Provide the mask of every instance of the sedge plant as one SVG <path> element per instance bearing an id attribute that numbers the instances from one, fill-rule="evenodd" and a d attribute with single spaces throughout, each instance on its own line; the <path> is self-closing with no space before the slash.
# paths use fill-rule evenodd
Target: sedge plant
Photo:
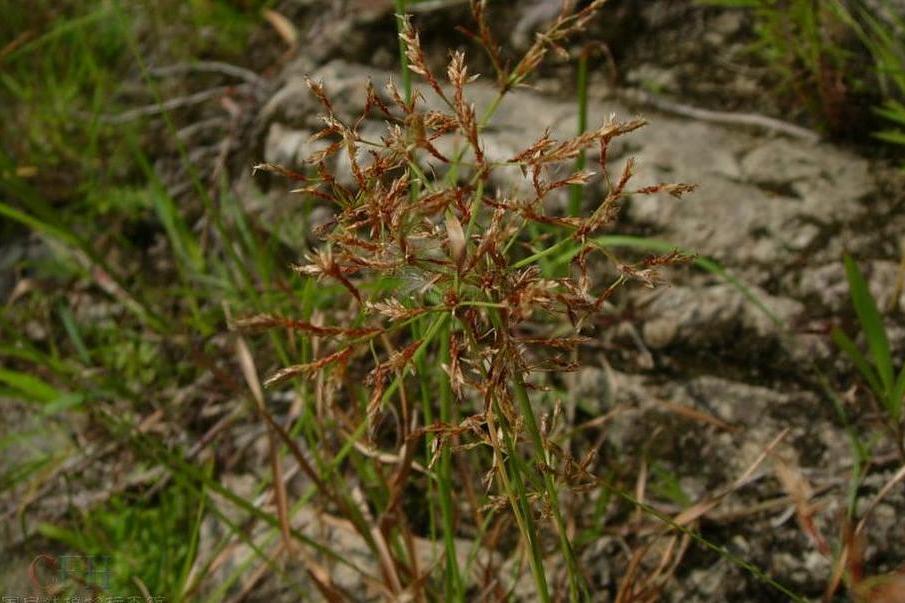
<path id="1" fill-rule="evenodd" d="M 549 50 L 585 25 L 605 2 L 598 0 L 573 13 L 563 12 L 510 69 L 502 60 L 486 19 L 486 1 L 471 3 L 479 31 L 473 35 L 487 51 L 496 71 L 499 94 L 481 113 L 467 98 L 472 77 L 461 51 L 452 54 L 443 84 L 428 64 L 418 35 L 407 18 L 402 21 L 401 39 L 409 70 L 423 78 L 424 87 L 406 95 L 390 82 L 383 93 L 368 85 L 364 112 L 352 120 L 336 112 L 325 85 L 309 80 L 309 87 L 322 106 L 324 128 L 314 136 L 327 146 L 307 158 L 304 171 L 270 164 L 257 166 L 299 183 L 296 192 L 330 205 L 335 215 L 318 231 L 323 243 L 294 268 L 305 277 L 342 286 L 346 295 L 335 300 L 332 326 L 276 315 L 249 316 L 233 322 L 238 329 L 282 328 L 320 341 L 318 357 L 277 370 L 265 383 L 271 388 L 298 376 L 318 382 L 326 424 L 343 426 L 356 444 L 399 460 L 365 508 L 337 497 L 335 480 L 319 479 L 317 484 L 371 543 L 391 593 L 428 588 L 405 544 L 411 531 L 402 517 L 402 491 L 412 482 L 418 442 L 426 443 L 429 487 L 439 492 L 446 554 L 444 596 L 453 601 L 466 597 L 452 542 L 459 520 L 451 494 L 454 464 L 483 476 L 486 505 L 475 514 L 487 517 L 504 513 L 515 524 L 539 600 L 551 601 L 554 586 L 545 560 L 548 534 L 557 542 L 571 600 L 591 599 L 564 517 L 564 493 L 590 483 L 590 458 L 576 459 L 550 439 L 549 423 L 541 420 L 531 395 L 535 373 L 575 370 L 576 349 L 588 341 L 583 328 L 620 286 L 632 280 L 653 286 L 660 267 L 689 259 L 675 250 L 633 263 L 620 261 L 593 237 L 613 224 L 627 196 L 665 193 L 679 197 L 695 188 L 682 182 L 631 188 L 635 162 L 629 160 L 619 174 L 610 175 L 607 151 L 612 141 L 645 125 L 642 119 L 608 120 L 573 137 L 558 141 L 545 131 L 532 144 L 508 157 L 490 156 L 482 134 L 508 92 L 533 73 Z M 546 201 L 575 185 L 598 190 L 592 210 L 582 215 L 555 215 Z M 494 187 L 494 175 L 504 170 L 524 174 L 531 191 L 526 194 Z M 563 252 L 573 252 L 568 275 L 546 278 L 540 262 Z M 363 137 L 360 125 L 375 115 L 388 123 L 380 140 Z M 598 173 L 571 167 L 584 150 L 599 149 Z M 589 269 L 594 255 L 613 261 L 613 274 L 604 278 Z M 352 173 L 355 185 L 344 184 L 335 172 L 340 155 Z M 532 224 L 557 235 L 553 242 L 531 240 Z"/>

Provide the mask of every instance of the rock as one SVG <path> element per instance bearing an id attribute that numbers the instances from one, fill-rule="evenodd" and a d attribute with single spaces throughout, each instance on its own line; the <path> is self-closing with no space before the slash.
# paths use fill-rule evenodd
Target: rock
<path id="1" fill-rule="evenodd" d="M 290 168 L 297 168 L 302 160 L 309 154 L 304 151 L 305 143 L 310 139 L 312 132 L 305 130 L 291 129 L 280 123 L 273 123 L 268 130 L 265 143 L 264 156 L 265 162 L 284 166 Z"/>
<path id="2" fill-rule="evenodd" d="M 791 399 L 789 395 L 766 388 L 733 381 L 714 376 L 707 375 L 693 379 L 674 391 L 672 400 L 705 410 L 720 419 L 734 425 L 754 426 L 764 420 L 766 415 L 777 406 L 789 403 Z"/>
<path id="3" fill-rule="evenodd" d="M 586 366 L 575 372 L 567 375 L 566 380 L 571 400 L 577 403 L 580 408 L 593 416 L 598 416 L 604 413 L 612 404 L 614 393 L 614 386 L 612 372 L 608 367 Z"/>
<path id="4" fill-rule="evenodd" d="M 849 298 L 848 286 L 842 261 L 832 263 L 808 267 L 799 273 L 792 274 L 786 279 L 788 288 L 800 299 L 811 300 L 835 314 L 843 309 Z"/>
<path id="5" fill-rule="evenodd" d="M 861 270 L 866 273 L 869 288 L 881 312 L 885 314 L 891 311 L 905 312 L 905 287 L 901 287 L 901 280 L 905 278 L 905 265 L 895 262 L 879 260 L 869 262 L 866 267 L 861 261 Z"/>
<path id="6" fill-rule="evenodd" d="M 723 11 L 711 20 L 709 22 L 709 26 L 713 32 L 718 34 L 725 39 L 734 35 L 744 26 L 745 16 L 744 11 L 732 10 Z"/>
<path id="7" fill-rule="evenodd" d="M 826 221 L 843 221 L 851 219 L 859 211 L 859 202 L 875 190 L 875 185 L 869 173 L 867 161 L 850 153 L 827 146 L 812 146 L 800 142 L 783 139 L 775 139 L 758 146 L 745 156 L 742 162 L 744 176 L 749 181 L 768 188 L 792 192 L 805 203 L 804 211 Z"/>
<path id="8" fill-rule="evenodd" d="M 293 78 L 286 82 L 263 106 L 257 119 L 261 123 L 268 124 L 274 121 L 278 121 L 295 126 L 308 126 L 316 112 L 318 105 L 303 78 Z"/>
<path id="9" fill-rule="evenodd" d="M 640 88 L 659 94 L 675 92 L 679 87 L 676 72 L 673 70 L 660 68 L 655 65 L 647 64 L 643 64 L 626 73 L 626 81 Z"/>
<path id="10" fill-rule="evenodd" d="M 632 198 L 627 213 L 630 220 L 649 224 L 662 233 L 660 237 L 674 244 L 718 260 L 728 265 L 750 267 L 755 263 L 763 265 L 777 258 L 782 248 L 782 243 L 774 229 L 788 223 L 791 218 L 788 211 L 787 200 L 767 196 L 762 191 L 721 178 L 709 180 L 709 184 L 695 192 L 692 196 L 679 200 L 663 195 Z M 739 245 L 739 241 L 747 241 L 747 245 Z"/>
<path id="11" fill-rule="evenodd" d="M 745 176 L 750 182 L 775 187 L 786 186 L 800 180 L 818 178 L 822 176 L 823 168 L 820 159 L 813 153 L 813 149 L 806 148 L 803 144 L 783 139 L 773 139 L 757 146 L 743 157 L 742 164 Z"/>
<path id="12" fill-rule="evenodd" d="M 788 288 L 799 299 L 808 300 L 820 306 L 825 312 L 836 315 L 853 313 L 850 290 L 842 259 L 836 262 L 806 267 L 798 275 L 791 275 L 786 280 Z M 857 262 L 867 281 L 869 289 L 882 314 L 905 312 L 905 288 L 899 288 L 899 281 L 902 277 L 902 269 L 899 263 L 885 260 L 865 261 Z"/>
<path id="13" fill-rule="evenodd" d="M 645 341 L 651 348 L 662 349 L 673 346 L 698 347 L 715 347 L 724 344 L 736 347 L 742 338 L 747 338 L 748 348 L 743 351 L 747 355 L 756 351 L 758 341 L 777 340 L 782 332 L 764 312 L 756 308 L 741 292 L 731 285 L 719 284 L 700 289 L 678 286 L 655 291 L 640 301 L 641 307 L 639 313 L 643 321 L 642 334 Z M 787 323 L 803 312 L 803 305 L 795 300 L 771 296 L 755 288 L 751 292 L 783 322 Z"/>

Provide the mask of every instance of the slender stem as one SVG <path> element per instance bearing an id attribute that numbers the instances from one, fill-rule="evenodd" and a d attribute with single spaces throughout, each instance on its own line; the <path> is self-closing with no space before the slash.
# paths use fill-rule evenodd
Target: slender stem
<path id="1" fill-rule="evenodd" d="M 479 129 L 482 129 L 487 126 L 490 121 L 497 110 L 507 91 L 501 90 L 487 108 L 481 118 L 478 125 Z"/>
<path id="2" fill-rule="evenodd" d="M 577 134 L 581 135 L 587 130 L 588 97 L 587 93 L 588 65 L 588 53 L 585 49 L 579 56 L 577 78 L 578 108 L 578 115 Z M 581 212 L 583 188 L 582 184 L 572 184 L 570 191 L 570 201 L 569 212 L 571 216 L 578 216 Z M 583 148 L 575 160 L 575 172 L 586 169 L 586 152 Z"/>
<path id="3" fill-rule="evenodd" d="M 568 568 L 571 601 L 591 600 L 568 538 L 559 504 L 557 489 L 551 473 L 547 471 L 542 471 L 544 486 L 560 539 L 560 546 Z M 535 464 L 542 470 L 549 465 L 541 433 L 521 375 L 518 371 L 511 371 L 512 390 L 519 405 L 522 418 L 533 443 Z M 497 330 L 501 332 L 506 328 L 499 311 L 493 309 L 489 311 L 491 320 Z M 521 460 L 513 446 L 509 451 L 509 456 L 514 468 L 518 469 Z M 511 430 L 503 429 L 504 439 L 511 437 Z M 538 533 L 532 530 L 535 540 Z M 502 425 L 506 427 L 504 416 Z M 529 529 L 534 527 L 529 523 Z"/>
<path id="4" fill-rule="evenodd" d="M 529 265 L 547 256 L 558 252 L 572 243 L 572 238 L 563 238 L 552 246 L 535 253 L 513 264 L 514 268 L 521 268 Z"/>
<path id="5" fill-rule="evenodd" d="M 457 306 L 483 307 L 490 308 L 505 308 L 508 306 L 503 303 L 487 302 L 475 300 L 466 300 L 457 302 Z"/>
<path id="6" fill-rule="evenodd" d="M 455 533 L 455 516 L 452 495 L 452 462 L 451 453 L 448 443 L 444 443 L 440 453 L 439 469 L 438 473 L 439 477 L 440 502 L 443 528 L 443 538 L 446 551 L 446 593 L 451 601 L 464 601 L 464 590 L 456 550 L 454 537 Z M 441 372 L 438 379 L 440 390 L 440 420 L 449 425 L 453 418 L 452 393 L 449 380 Z M 449 327 L 441 331 L 439 346 L 439 362 L 448 364 L 450 360 L 449 353 Z"/>
<path id="7" fill-rule="evenodd" d="M 513 439 L 512 428 L 501 409 L 497 397 L 491 392 L 487 392 L 487 398 L 485 402 L 485 413 L 487 428 L 494 456 L 493 466 L 514 517 L 520 533 L 528 547 L 529 554 L 528 560 L 538 591 L 538 596 L 543 603 L 547 603 L 551 600 L 544 570 L 542 552 L 531 508 L 522 474 L 525 470 Z M 502 323 L 498 309 L 492 309 L 489 314 L 492 321 L 497 329 L 501 328 Z M 478 368 L 486 381 L 490 377 L 487 368 L 481 364 Z M 473 335 L 466 329 L 464 334 L 474 343 Z M 498 428 L 496 419 L 498 415 L 500 423 Z"/>
<path id="8" fill-rule="evenodd" d="M 495 455 L 494 464 L 519 529 L 529 548 L 529 563 L 538 591 L 538 596 L 543 603 L 547 603 L 551 601 L 543 564 L 543 557 L 531 508 L 521 474 L 520 460 L 511 435 L 511 428 L 500 410 L 498 402 L 494 399 L 492 403 L 492 409 L 487 412 L 487 424 Z M 495 414 L 500 415 L 501 427 L 500 431 L 503 436 L 506 457 L 503 457 L 497 435 L 498 431 L 494 419 Z"/>
<path id="9" fill-rule="evenodd" d="M 560 545 L 569 570 L 570 596 L 571 600 L 585 600 L 589 599 L 574 552 L 568 538 L 559 504 L 558 494 L 552 474 L 543 470 L 544 484 L 546 492 L 560 539 Z M 528 396 L 521 374 L 514 372 L 512 376 L 512 389 L 521 410 L 521 414 L 533 443 L 535 461 L 541 467 L 547 467 L 549 461 L 535 415 Z"/>
<path id="10" fill-rule="evenodd" d="M 466 246 L 470 238 L 471 234 L 477 221 L 477 216 L 480 211 L 483 198 L 484 180 L 482 179 L 478 181 L 470 209 L 470 218 L 466 228 L 465 237 Z"/>
<path id="11" fill-rule="evenodd" d="M 406 54 L 407 50 L 406 44 L 400 37 L 399 42 L 400 64 L 403 87 L 406 103 L 411 103 L 412 91 L 411 73 L 408 66 L 408 62 Z M 397 25 L 397 33 L 401 34 L 403 30 L 405 17 L 407 6 L 407 0 L 395 0 L 395 6 Z"/>

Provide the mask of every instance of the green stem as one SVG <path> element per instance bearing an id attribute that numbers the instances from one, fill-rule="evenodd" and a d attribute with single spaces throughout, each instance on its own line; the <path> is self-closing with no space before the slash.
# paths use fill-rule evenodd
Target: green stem
<path id="1" fill-rule="evenodd" d="M 539 532 L 534 522 L 532 509 L 530 504 L 522 475 L 524 468 L 513 437 L 513 431 L 500 407 L 498 399 L 492 398 L 493 412 L 498 417 L 506 455 L 497 465 L 502 484 L 522 535 L 528 543 L 530 552 L 529 562 L 538 590 L 538 595 L 543 603 L 548 603 L 550 599 L 543 563 L 543 557 L 539 539 Z M 488 313 L 497 332 L 502 332 L 504 325 L 499 311 L 492 308 Z M 496 433 L 496 426 L 488 422 L 488 427 L 492 433 Z M 497 449 L 496 454 L 501 454 Z"/>
<path id="2" fill-rule="evenodd" d="M 512 508 L 521 531 L 528 543 L 530 551 L 529 564 L 537 586 L 540 600 L 544 603 L 549 603 L 551 599 L 543 565 L 543 557 L 539 539 L 539 532 L 534 522 L 533 514 L 522 475 L 523 466 L 511 434 L 512 430 L 506 421 L 499 407 L 498 402 L 494 401 L 495 411 L 500 418 L 503 437 L 507 458 L 500 463 L 500 471 L 504 486 Z"/>
<path id="3" fill-rule="evenodd" d="M 580 570 L 571 545 L 569 541 L 559 504 L 559 498 L 555 482 L 552 475 L 549 471 L 543 470 L 545 490 L 552 510 L 554 519 L 560 539 L 560 546 L 569 570 L 570 599 L 574 601 L 581 599 L 588 600 L 589 596 L 582 579 Z M 542 436 L 521 375 L 517 372 L 512 375 L 512 389 L 520 408 L 528 432 L 533 444 L 535 461 L 539 467 L 546 469 L 549 461 L 544 445 Z"/>
<path id="4" fill-rule="evenodd" d="M 451 601 L 465 601 L 465 595 L 455 545 L 455 518 L 452 493 L 452 462 L 451 453 L 448 443 L 443 443 L 440 453 L 439 470 L 439 479 L 440 501 L 443 529 L 443 538 L 446 551 L 446 594 Z M 441 372 L 439 381 L 440 393 L 440 420 L 449 425 L 453 419 L 452 394 L 449 380 Z M 449 329 L 445 328 L 440 335 L 439 362 L 448 364 L 450 360 L 449 349 Z"/>
<path id="5" fill-rule="evenodd" d="M 535 253 L 513 264 L 514 268 L 521 268 L 529 265 L 539 260 L 555 253 L 570 245 L 573 242 L 571 238 L 563 238 L 552 246 Z"/>

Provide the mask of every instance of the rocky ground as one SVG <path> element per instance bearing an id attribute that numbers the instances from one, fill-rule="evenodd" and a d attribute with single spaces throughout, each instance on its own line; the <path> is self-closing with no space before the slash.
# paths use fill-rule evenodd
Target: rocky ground
<path id="1" fill-rule="evenodd" d="M 630 157 L 638 159 L 638 185 L 676 180 L 698 184 L 697 192 L 680 201 L 666 195 L 630 201 L 612 232 L 656 238 L 718 262 L 736 281 L 693 265 L 668 272 L 668 286 L 627 288 L 613 304 L 611 324 L 593 329 L 597 344 L 585 352 L 586 366 L 560 383 L 568 388 L 567 414 L 575 424 L 606 416 L 592 432 L 602 452 L 599 469 L 648 476 L 645 500 L 671 516 L 732 486 L 768 447 L 773 452 L 744 482 L 692 524 L 703 536 L 797 591 L 819 597 L 832 573 L 832 564 L 798 524 L 794 493 L 777 475 L 777 465 L 791 468 L 808 488 L 819 531 L 838 544 L 853 460 L 847 436 L 823 384 L 838 392 L 860 434 L 879 433 L 871 401 L 828 335 L 833 325 L 855 332 L 842 259 L 844 251 L 858 258 L 878 302 L 887 312 L 895 358 L 905 355 L 905 293 L 897 286 L 905 241 L 905 180 L 891 167 L 801 132 L 783 133 L 766 122 L 756 125 L 665 106 L 624 92 L 629 88 L 655 89 L 690 107 L 748 114 L 777 111 L 760 91 L 757 68 L 735 68 L 745 24 L 735 15 L 724 14 L 689 24 L 687 3 L 655 3 L 662 11 L 625 1 L 616 5 L 622 23 L 641 22 L 648 30 L 665 32 L 658 42 L 624 49 L 617 77 L 602 66 L 592 74 L 589 124 L 601 123 L 611 113 L 622 119 L 641 114 L 651 122 L 610 151 L 614 171 Z M 360 112 L 368 79 L 379 84 L 395 76 L 393 45 L 367 46 L 393 34 L 384 9 L 333 22 L 336 31 L 320 32 L 325 45 L 305 45 L 277 74 L 243 143 L 249 160 L 291 165 L 310 151 L 309 137 L 318 126 L 316 105 L 303 81 L 306 74 L 322 81 L 342 114 Z M 575 102 L 560 95 L 566 67 L 552 67 L 531 89 L 517 90 L 505 100 L 487 132 L 487 155 L 501 159 L 528 145 L 547 127 L 555 137 L 568 137 L 575 130 Z M 781 601 L 775 591 L 723 556 L 693 544 L 664 590 L 669 601 Z M 282 182 L 252 178 L 245 169 L 235 185 L 246 205 L 299 253 L 313 243 L 310 227 L 328 216 L 326 207 L 307 212 Z M 866 563 L 869 575 L 893 570 L 903 562 L 905 495 L 900 484 L 883 497 L 866 523 Z M 601 602 L 612 600 L 625 567 L 625 551 L 634 536 L 631 527 L 609 531 L 584 549 L 583 560 Z M 856 495 L 865 509 L 902 463 L 888 439 L 873 437 L 874 466 Z M 339 526 L 300 515 L 299 527 L 357 556 L 363 546 Z M 295 600 L 275 576 L 266 587 L 259 583 L 251 600 Z M 708 35 L 682 44 L 670 60 L 656 61 L 663 46 L 696 29 Z M 681 62 L 716 48 L 724 51 L 714 68 Z M 481 80 L 469 89 L 477 106 L 487 105 L 496 92 Z M 588 519 L 599 494 L 573 501 L 575 517 Z M 235 491 L 253 493 L 255 483 L 246 475 L 224 477 Z M 222 529 L 214 519 L 205 524 L 201 554 Z M 450 16 L 434 12 L 423 17 L 428 24 L 458 17 L 463 8 L 453 5 Z M 367 590 L 337 569 L 336 582 L 352 590 Z M 418 544 L 426 565 L 438 554 L 426 541 Z M 529 581 L 516 587 L 526 600 L 531 600 Z M 385 126 L 376 120 L 362 128 L 379 133 Z M 306 13 L 312 36 L 321 21 Z M 441 47 L 446 39 L 439 34 L 427 44 Z M 635 519 L 646 530 L 657 522 Z M 330 40 L 345 35 L 342 49 Z M 233 568 L 248 550 L 234 554 Z M 515 37 L 531 23 L 514 26 Z M 519 186 L 518 178 L 498 185 Z M 461 541 L 463 556 L 471 544 Z"/>

